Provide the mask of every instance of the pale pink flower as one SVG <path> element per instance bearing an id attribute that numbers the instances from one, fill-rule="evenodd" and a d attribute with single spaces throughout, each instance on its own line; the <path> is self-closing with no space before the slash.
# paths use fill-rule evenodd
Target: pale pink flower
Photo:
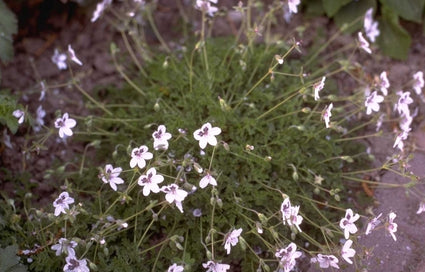
<path id="1" fill-rule="evenodd" d="M 318 254 L 317 257 L 312 258 L 310 262 L 314 263 L 318 262 L 320 267 L 321 268 L 326 268 L 333 267 L 339 269 L 338 262 L 340 261 L 333 255 L 328 255 Z"/>
<path id="2" fill-rule="evenodd" d="M 122 168 L 120 167 L 114 168 L 111 164 L 107 164 L 105 167 L 104 172 L 103 170 L 100 174 L 100 177 L 105 184 L 109 184 L 111 188 L 115 191 L 117 191 L 117 184 L 123 184 L 124 182 L 124 180 L 119 177 L 120 173 L 122 172 Z"/>
<path id="3" fill-rule="evenodd" d="M 41 130 L 41 128 L 44 124 L 44 118 L 46 114 L 47 113 L 43 110 L 42 105 L 39 105 L 36 111 L 36 115 L 35 122 L 34 130 L 37 132 Z"/>
<path id="4" fill-rule="evenodd" d="M 158 193 L 160 190 L 158 184 L 163 182 L 165 178 L 161 175 L 157 175 L 156 173 L 156 169 L 154 168 L 150 168 L 145 175 L 140 176 L 138 180 L 138 184 L 143 187 L 143 196 L 147 196 L 151 193 L 149 192 Z"/>
<path id="5" fill-rule="evenodd" d="M 357 214 L 353 215 L 353 211 L 351 209 L 347 209 L 346 212 L 345 217 L 341 219 L 340 223 L 340 227 L 344 230 L 344 235 L 345 239 L 348 239 L 349 238 L 349 234 L 352 233 L 352 234 L 356 233 L 358 229 L 354 223 L 356 221 L 360 218 L 359 214 Z"/>
<path id="6" fill-rule="evenodd" d="M 148 147 L 144 145 L 143 145 L 138 148 L 134 148 L 132 151 L 131 156 L 130 167 L 133 168 L 137 165 L 140 169 L 144 168 L 146 165 L 146 161 L 144 160 L 149 160 L 153 158 L 153 154 L 149 152 L 148 151 Z"/>
<path id="7" fill-rule="evenodd" d="M 216 136 L 220 134 L 222 130 L 218 127 L 212 127 L 210 123 L 205 123 L 200 129 L 196 130 L 193 134 L 194 138 L 199 141 L 199 145 L 201 149 L 204 149 L 209 143 L 212 147 L 217 145 L 217 141 Z"/>
<path id="8" fill-rule="evenodd" d="M 281 210 L 282 215 L 282 219 L 285 225 L 287 218 L 289 218 L 291 215 L 291 206 L 292 208 L 289 197 L 288 197 L 286 198 L 285 198 L 281 205 L 280 212 Z"/>
<path id="9" fill-rule="evenodd" d="M 207 269 L 206 272 L 225 272 L 230 269 L 230 265 L 226 264 L 223 264 L 217 263 L 213 261 L 209 261 L 206 263 L 202 263 L 203 267 Z"/>
<path id="10" fill-rule="evenodd" d="M 69 204 L 70 204 L 74 203 L 74 199 L 72 197 L 71 198 L 67 192 L 62 192 L 57 199 L 53 202 L 53 205 L 55 208 L 54 216 L 59 216 L 60 213 L 62 213 L 66 214 L 65 208 L 67 211 L 69 208 Z"/>
<path id="11" fill-rule="evenodd" d="M 371 54 L 372 52 L 369 46 L 369 42 L 364 38 L 362 33 L 360 32 L 358 32 L 358 39 L 360 48 L 361 48 L 368 53 Z"/>
<path id="12" fill-rule="evenodd" d="M 177 265 L 175 262 L 173 265 L 168 268 L 167 272 L 182 272 L 184 271 L 184 267 L 180 265 Z"/>
<path id="13" fill-rule="evenodd" d="M 354 256 L 356 252 L 355 250 L 351 248 L 353 241 L 351 240 L 347 240 L 344 244 L 342 249 L 341 251 L 341 255 L 345 261 L 349 263 L 349 264 L 353 264 L 352 260 L 349 258 L 354 257 Z"/>
<path id="14" fill-rule="evenodd" d="M 67 65 L 66 61 L 67 57 L 66 54 L 60 53 L 59 52 L 56 48 L 54 51 L 54 54 L 51 59 L 53 63 L 55 63 L 60 70 L 64 70 L 67 69 Z"/>
<path id="15" fill-rule="evenodd" d="M 288 272 L 292 270 L 295 267 L 297 258 L 301 257 L 302 253 L 300 251 L 296 251 L 297 247 L 295 243 L 290 243 L 287 247 L 283 249 L 279 249 L 275 254 L 276 257 L 280 259 L 279 262 L 279 267 L 283 268 L 284 272 Z"/>
<path id="16" fill-rule="evenodd" d="M 329 104 L 329 106 L 327 106 L 322 114 L 322 117 L 324 120 L 326 128 L 329 128 L 330 118 L 332 116 L 331 111 L 333 108 L 333 103 Z"/>
<path id="17" fill-rule="evenodd" d="M 63 269 L 64 272 L 88 272 L 90 271 L 87 265 L 87 260 L 85 259 L 79 260 L 74 256 L 69 255 L 65 260 L 66 260 L 66 263 Z"/>
<path id="18" fill-rule="evenodd" d="M 368 224 L 365 232 L 365 235 L 369 235 L 373 229 L 374 229 L 382 222 L 378 219 L 382 216 L 382 213 L 380 213 L 377 217 L 373 218 Z"/>
<path id="19" fill-rule="evenodd" d="M 322 77 L 321 81 L 318 82 L 313 85 L 314 91 L 314 99 L 316 100 L 320 99 L 319 93 L 324 87 L 325 82 L 326 78 L 327 77 Z"/>
<path id="20" fill-rule="evenodd" d="M 155 131 L 152 135 L 152 136 L 154 140 L 154 149 L 156 150 L 160 150 L 160 149 L 164 150 L 168 149 L 169 143 L 168 145 L 168 140 L 171 139 L 172 135 L 170 133 L 166 132 L 166 127 L 163 125 L 159 125 L 157 131 Z"/>
<path id="21" fill-rule="evenodd" d="M 410 129 L 408 130 L 404 130 L 400 133 L 398 135 L 394 143 L 393 148 L 397 147 L 399 150 L 403 151 L 404 147 L 404 140 L 406 140 L 410 131 Z"/>
<path id="22" fill-rule="evenodd" d="M 386 71 L 383 71 L 380 75 L 379 86 L 382 93 L 386 96 L 388 95 L 388 89 L 390 86 L 390 84 L 387 75 Z"/>
<path id="23" fill-rule="evenodd" d="M 74 119 L 70 118 L 69 117 L 68 113 L 64 113 L 62 117 L 55 120 L 55 127 L 58 128 L 59 128 L 59 136 L 62 138 L 64 138 L 65 134 L 67 136 L 71 136 L 73 135 L 73 131 L 71 129 L 75 127 L 77 123 L 76 122 Z"/>
<path id="24" fill-rule="evenodd" d="M 188 194 L 187 192 L 179 188 L 179 186 L 175 184 L 171 184 L 167 186 L 163 186 L 161 189 L 162 192 L 166 193 L 165 197 L 166 201 L 170 203 L 177 202 L 181 202 L 185 199 Z"/>
<path id="25" fill-rule="evenodd" d="M 301 2 L 301 0 L 288 0 L 288 7 L 290 12 L 292 13 L 296 13 L 298 12 L 298 8 L 297 7 Z"/>
<path id="26" fill-rule="evenodd" d="M 200 181 L 199 185 L 202 189 L 206 187 L 209 183 L 210 184 L 213 186 L 217 186 L 217 183 L 215 178 L 211 175 L 209 174 L 211 173 L 207 173 Z"/>
<path id="27" fill-rule="evenodd" d="M 386 225 L 386 229 L 390 234 L 394 240 L 395 242 L 397 239 L 394 233 L 398 230 L 397 229 L 398 225 L 392 221 L 396 218 L 396 214 L 394 212 L 390 212 L 388 216 L 388 221 Z"/>
<path id="28" fill-rule="evenodd" d="M 231 246 L 235 246 L 239 241 L 239 237 L 242 232 L 242 228 L 241 228 L 234 230 L 229 233 L 226 235 L 224 248 L 226 249 L 228 255 L 229 253 L 230 255 L 231 247 Z"/>
<path id="29" fill-rule="evenodd" d="M 107 7 L 112 3 L 112 0 L 103 0 L 102 2 L 98 3 L 94 12 L 93 13 L 91 20 L 92 23 L 96 21 L 102 14 L 106 8 Z"/>
<path id="30" fill-rule="evenodd" d="M 424 82 L 423 73 L 422 71 L 419 71 L 413 75 L 414 82 L 413 84 L 413 88 L 418 95 L 422 94 L 422 88 L 423 88 L 425 84 Z"/>
<path id="31" fill-rule="evenodd" d="M 369 8 L 371 9 L 368 9 L 365 15 L 364 22 L 364 27 L 366 35 L 372 43 L 374 43 L 376 39 L 377 36 L 379 36 L 380 32 L 378 28 L 378 22 L 374 21 L 372 16 L 373 14 L 373 8 Z"/>
<path id="32" fill-rule="evenodd" d="M 419 205 L 419 207 L 416 213 L 419 214 L 420 214 L 425 211 L 425 202 L 423 201 L 421 201 Z"/>
<path id="33" fill-rule="evenodd" d="M 196 8 L 206 13 L 210 16 L 213 17 L 216 12 L 218 11 L 218 8 L 214 6 L 212 6 L 210 2 L 217 4 L 217 0 L 196 0 L 195 8 Z"/>
<path id="34" fill-rule="evenodd" d="M 397 104 L 395 105 L 395 109 L 397 110 L 400 115 L 410 115 L 409 104 L 413 103 L 413 99 L 410 96 L 410 92 L 408 92 L 398 91 L 397 94 L 399 97 Z"/>
<path id="35" fill-rule="evenodd" d="M 65 238 L 60 238 L 58 242 L 59 243 L 52 246 L 51 245 L 51 249 L 56 251 L 55 254 L 56 256 L 60 256 L 62 253 L 66 253 L 68 255 L 75 256 L 75 251 L 74 249 L 77 245 L 78 244 L 74 241 L 70 241 Z"/>
<path id="36" fill-rule="evenodd" d="M 366 114 L 369 115 L 373 112 L 372 111 L 378 112 L 380 108 L 380 107 L 379 103 L 383 102 L 384 98 L 384 97 L 380 95 L 379 96 L 375 90 L 371 95 L 366 98 L 365 102 L 366 110 Z"/>
<path id="37" fill-rule="evenodd" d="M 302 216 L 298 214 L 300 206 L 292 206 L 290 209 L 290 214 L 289 218 L 287 218 L 286 222 L 287 222 L 289 226 L 291 226 L 295 225 L 299 232 L 303 232 L 302 231 L 299 226 L 302 222 L 303 221 L 303 217 Z"/>
<path id="38" fill-rule="evenodd" d="M 18 119 L 18 124 L 22 124 L 24 121 L 25 116 L 25 112 L 19 109 L 18 109 L 14 111 L 13 111 L 12 115 L 16 118 Z"/>
<path id="39" fill-rule="evenodd" d="M 68 45 L 68 51 L 70 59 L 74 62 L 81 66 L 84 64 L 77 58 L 77 57 L 74 50 L 72 49 L 71 45 Z"/>

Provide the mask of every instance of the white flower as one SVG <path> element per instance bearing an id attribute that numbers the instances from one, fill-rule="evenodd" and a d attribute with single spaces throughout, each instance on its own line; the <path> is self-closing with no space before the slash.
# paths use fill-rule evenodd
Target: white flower
<path id="1" fill-rule="evenodd" d="M 70 204 L 74 203 L 74 199 L 72 197 L 71 198 L 67 192 L 62 192 L 57 199 L 53 202 L 53 205 L 55 208 L 54 216 L 59 216 L 60 212 L 61 213 L 67 214 L 66 213 L 65 209 L 69 210 L 69 204 Z"/>
<path id="2" fill-rule="evenodd" d="M 212 146 L 216 146 L 217 142 L 217 140 L 215 136 L 219 135 L 221 133 L 221 129 L 218 127 L 212 127 L 210 123 L 205 123 L 200 129 L 196 130 L 193 134 L 194 138 L 199 141 L 199 145 L 201 149 L 203 149 L 209 144 Z"/>
<path id="3" fill-rule="evenodd" d="M 382 222 L 378 219 L 382 216 L 382 213 L 380 213 L 377 217 L 373 218 L 368 224 L 365 232 L 365 235 L 369 235 L 373 229 L 374 229 Z"/>
<path id="4" fill-rule="evenodd" d="M 410 129 L 407 130 L 404 130 L 397 136 L 393 146 L 394 149 L 395 147 L 399 148 L 399 150 L 403 151 L 404 147 L 404 140 L 406 140 L 410 131 Z"/>
<path id="5" fill-rule="evenodd" d="M 422 88 L 423 88 L 425 84 L 424 82 L 423 73 L 422 71 L 419 71 L 413 75 L 414 82 L 413 87 L 413 88 L 418 95 L 420 95 L 422 92 Z"/>
<path id="6" fill-rule="evenodd" d="M 160 190 L 158 184 L 163 182 L 164 178 L 162 175 L 157 175 L 156 173 L 156 169 L 154 168 L 150 168 L 145 175 L 140 176 L 138 180 L 138 184 L 143 187 L 143 194 L 144 196 L 148 196 L 152 190 L 153 193 L 158 193 Z"/>
<path id="7" fill-rule="evenodd" d="M 211 175 L 209 174 L 211 173 L 207 173 L 200 181 L 199 185 L 202 189 L 206 187 L 209 183 L 210 184 L 213 186 L 217 186 L 217 183 L 215 178 Z"/>
<path id="8" fill-rule="evenodd" d="M 365 51 L 370 54 L 372 53 L 371 49 L 370 49 L 368 41 L 364 38 L 362 33 L 360 32 L 358 32 L 358 40 L 360 44 L 360 48 L 361 48 Z"/>
<path id="9" fill-rule="evenodd" d="M 171 184 L 167 186 L 163 186 L 161 189 L 162 192 L 166 193 L 165 197 L 166 201 L 170 203 L 177 202 L 181 202 L 185 199 L 188 194 L 187 192 L 179 188 L 179 186 L 175 184 Z"/>
<path id="10" fill-rule="evenodd" d="M 138 148 L 134 148 L 132 151 L 131 156 L 130 167 L 133 168 L 137 165 L 140 169 L 144 168 L 146 165 L 146 161 L 144 160 L 149 160 L 153 158 L 153 154 L 149 152 L 148 151 L 148 147 L 144 145 L 143 145 Z"/>
<path id="11" fill-rule="evenodd" d="M 203 267 L 207 269 L 206 272 L 225 272 L 230 269 L 230 265 L 226 264 L 222 264 L 211 261 L 206 262 L 208 263 L 202 263 Z"/>
<path id="12" fill-rule="evenodd" d="M 333 267 L 339 269 L 338 262 L 340 261 L 333 255 L 326 255 L 318 254 L 317 257 L 311 259 L 311 262 L 316 263 L 314 262 L 318 262 L 320 267 L 322 268 L 326 268 Z"/>
<path id="13" fill-rule="evenodd" d="M 74 249 L 77 245 L 78 244 L 74 241 L 70 241 L 65 238 L 60 238 L 58 242 L 59 243 L 52 246 L 51 245 L 51 249 L 56 251 L 56 256 L 60 256 L 62 253 L 66 253 L 69 256 L 75 256 L 75 251 Z"/>
<path id="14" fill-rule="evenodd" d="M 68 256 L 66 259 L 66 263 L 63 269 L 64 272 L 88 272 L 90 271 L 87 265 L 87 263 L 86 259 L 79 260 L 74 256 Z"/>
<path id="15" fill-rule="evenodd" d="M 107 164 L 105 167 L 105 169 L 100 175 L 101 178 L 104 183 L 109 183 L 110 187 L 115 191 L 117 191 L 117 184 L 123 184 L 124 182 L 124 180 L 119 177 L 120 173 L 122 172 L 122 168 L 120 167 L 114 168 L 111 164 Z"/>
<path id="16" fill-rule="evenodd" d="M 41 104 L 37 109 L 36 114 L 35 124 L 34 129 L 36 132 L 40 131 L 41 128 L 44 124 L 44 118 L 46 114 L 46 113 L 43 109 Z"/>
<path id="17" fill-rule="evenodd" d="M 354 223 L 354 222 L 358 220 L 360 216 L 357 214 L 353 215 L 353 211 L 351 209 L 347 209 L 346 212 L 345 217 L 341 219 L 340 223 L 340 227 L 344 230 L 344 235 L 345 239 L 348 239 L 349 238 L 349 234 L 352 233 L 352 234 L 356 233 L 358 229 L 357 228 Z"/>
<path id="18" fill-rule="evenodd" d="M 300 215 L 298 215 L 299 210 L 300 206 L 292 206 L 290 209 L 290 214 L 289 218 L 287 218 L 286 222 L 287 222 L 289 226 L 295 225 L 299 232 L 303 232 L 302 231 L 299 226 L 302 222 L 303 221 L 303 217 Z"/>
<path id="19" fill-rule="evenodd" d="M 165 150 L 168 149 L 169 143 L 168 145 L 168 140 L 171 139 L 172 135 L 170 133 L 166 132 L 166 127 L 163 125 L 159 125 L 157 131 L 155 131 L 152 135 L 152 136 L 154 140 L 154 149 L 157 150 L 161 149 Z"/>
<path id="20" fill-rule="evenodd" d="M 178 265 L 174 263 L 173 265 L 168 268 L 167 272 L 182 272 L 184 271 L 184 267 L 180 265 Z"/>
<path id="21" fill-rule="evenodd" d="M 64 138 L 65 134 L 67 136 L 71 136 L 73 135 L 73 131 L 71 129 L 75 127 L 77 123 L 76 122 L 74 119 L 70 118 L 69 117 L 68 113 L 64 113 L 62 117 L 55 120 L 55 127 L 58 128 L 59 128 L 59 136 L 62 138 Z"/>
<path id="22" fill-rule="evenodd" d="M 389 80 L 388 80 L 386 71 L 384 71 L 380 74 L 380 78 L 379 85 L 381 92 L 385 95 L 383 96 L 387 96 L 388 92 L 388 89 L 390 86 Z"/>
<path id="23" fill-rule="evenodd" d="M 283 249 L 279 249 L 275 254 L 276 257 L 280 259 L 279 262 L 279 267 L 282 267 L 284 270 L 284 272 L 288 272 L 290 271 L 295 267 L 296 263 L 296 259 L 300 257 L 303 254 L 299 251 L 296 251 L 296 244 L 294 243 L 290 243 L 287 247 Z"/>
<path id="24" fill-rule="evenodd" d="M 413 103 L 413 99 L 410 96 L 410 92 L 408 92 L 398 91 L 397 94 L 399 97 L 397 104 L 395 105 L 395 109 L 397 110 L 400 115 L 410 115 L 409 104 Z"/>
<path id="25" fill-rule="evenodd" d="M 375 41 L 377 36 L 379 36 L 380 32 L 378 28 L 378 22 L 374 21 L 372 17 L 373 9 L 374 8 L 369 8 L 371 9 L 368 9 L 365 15 L 364 22 L 364 27 L 366 34 L 366 35 L 370 40 L 373 44 Z"/>
<path id="26" fill-rule="evenodd" d="M 93 13 L 91 20 L 92 23 L 96 21 L 101 15 L 107 6 L 109 6 L 112 2 L 112 0 L 103 0 L 102 2 L 97 4 L 96 9 Z"/>
<path id="27" fill-rule="evenodd" d="M 388 216 L 388 221 L 386 225 L 386 229 L 390 234 L 394 240 L 395 241 L 397 240 L 395 234 L 394 234 L 397 230 L 398 225 L 392 221 L 396 218 L 396 214 L 394 212 L 390 212 Z"/>
<path id="28" fill-rule="evenodd" d="M 60 70 L 64 70 L 67 69 L 67 65 L 66 61 L 67 57 L 66 54 L 60 53 L 59 52 L 57 49 L 55 49 L 54 54 L 51 59 L 53 63 L 55 63 Z"/>
<path id="29" fill-rule="evenodd" d="M 384 98 L 384 97 L 380 95 L 379 96 L 375 90 L 371 95 L 366 98 L 365 102 L 366 110 L 366 114 L 369 115 L 373 112 L 372 111 L 378 112 L 380 108 L 380 107 L 379 103 L 383 102 Z"/>
<path id="30" fill-rule="evenodd" d="M 352 260 L 350 258 L 354 256 L 356 252 L 355 250 L 351 248 L 353 241 L 351 240 L 347 240 L 344 244 L 342 249 L 341 251 L 341 255 L 345 261 L 349 263 L 349 264 L 353 264 Z"/>
<path id="31" fill-rule="evenodd" d="M 17 109 L 18 110 L 13 111 L 12 115 L 16 118 L 18 119 L 18 123 L 21 124 L 24 122 L 25 114 L 25 112 L 21 110 Z"/>
<path id="32" fill-rule="evenodd" d="M 72 48 L 71 45 L 68 45 L 68 52 L 71 60 L 78 64 L 78 65 L 82 66 L 83 64 L 76 56 L 75 52 Z"/>
<path id="33" fill-rule="evenodd" d="M 195 8 L 207 13 L 209 16 L 213 17 L 215 12 L 219 11 L 218 10 L 218 8 L 214 6 L 213 5 L 212 7 L 210 2 L 217 4 L 217 0 L 196 0 Z"/>
<path id="34" fill-rule="evenodd" d="M 301 0 L 288 0 L 288 7 L 290 12 L 293 13 L 297 13 L 298 11 L 297 6 L 300 4 Z"/>
<path id="35" fill-rule="evenodd" d="M 326 128 L 329 128 L 330 118 L 332 116 L 331 111 L 333 108 L 333 103 L 329 104 L 329 106 L 327 106 L 322 114 L 322 118 L 324 119 Z"/>
<path id="36" fill-rule="evenodd" d="M 420 214 L 425 211 L 425 202 L 423 201 L 421 201 L 419 205 L 419 207 L 416 213 L 419 214 Z"/>
<path id="37" fill-rule="evenodd" d="M 231 247 L 231 246 L 235 246 L 239 241 L 239 237 L 242 231 L 242 228 L 241 228 L 234 230 L 228 234 L 226 236 L 224 248 L 226 249 L 228 255 L 229 253 L 230 255 Z"/>
<path id="38" fill-rule="evenodd" d="M 291 205 L 289 197 L 285 198 L 281 205 L 281 206 L 280 210 L 282 214 L 282 219 L 284 224 L 286 223 L 287 217 L 288 219 L 291 215 Z"/>
<path id="39" fill-rule="evenodd" d="M 314 99 L 317 100 L 320 98 L 319 93 L 324 87 L 324 82 L 325 84 L 326 77 L 322 77 L 321 81 L 316 83 L 313 85 L 314 91 Z"/>

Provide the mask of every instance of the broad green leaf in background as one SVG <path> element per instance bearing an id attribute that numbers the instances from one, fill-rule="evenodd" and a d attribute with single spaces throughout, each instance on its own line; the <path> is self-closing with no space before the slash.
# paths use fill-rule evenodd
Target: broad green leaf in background
<path id="1" fill-rule="evenodd" d="M 12 35 L 17 33 L 17 20 L 14 14 L 7 6 L 2 0 L 0 0 L 0 59 L 3 63 L 11 60 L 13 56 L 13 40 Z"/>
<path id="2" fill-rule="evenodd" d="M 10 130 L 13 134 L 15 134 L 18 128 L 18 124 L 17 119 L 12 115 L 13 111 L 17 109 L 17 104 L 15 99 L 9 95 L 5 94 L 0 94 L 0 124 L 6 125 Z M 5 90 L 0 90 L 0 92 L 5 92 Z"/>
<path id="3" fill-rule="evenodd" d="M 422 22 L 422 16 L 424 12 L 425 0 L 380 0 L 382 4 L 383 5 L 388 7 L 392 10 L 398 15 L 404 19 L 415 22 L 420 23 Z"/>
<path id="4" fill-rule="evenodd" d="M 378 43 L 383 53 L 391 57 L 402 60 L 405 60 L 407 57 L 411 42 L 411 38 L 409 34 L 399 23 L 399 19 L 397 14 L 391 9 L 383 5 L 381 10 L 382 12 L 382 20 L 379 21 L 379 28 L 381 33 L 378 39 Z"/>
<path id="5" fill-rule="evenodd" d="M 16 255 L 16 254 L 18 250 L 18 246 L 16 245 L 12 245 L 5 248 L 0 248 L 0 271 L 9 272 L 26 272 L 27 270 L 25 266 L 21 264 L 20 263 L 20 257 Z"/>
<path id="6" fill-rule="evenodd" d="M 348 24 L 352 22 L 357 19 L 359 21 L 349 28 L 344 31 L 348 33 L 351 33 L 363 27 L 363 17 L 367 10 L 372 7 L 376 10 L 376 0 L 357 0 L 359 1 L 354 1 L 344 6 L 335 14 L 334 19 L 336 24 L 341 28 L 344 24 Z"/>
<path id="7" fill-rule="evenodd" d="M 351 2 L 351 0 L 322 0 L 323 7 L 328 17 L 333 17 L 341 8 L 342 7 Z"/>

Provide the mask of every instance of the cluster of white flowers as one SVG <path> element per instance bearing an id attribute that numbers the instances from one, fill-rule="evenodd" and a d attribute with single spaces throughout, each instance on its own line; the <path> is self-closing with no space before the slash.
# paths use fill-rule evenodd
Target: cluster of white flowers
<path id="1" fill-rule="evenodd" d="M 395 217 L 396 219 L 396 215 L 394 212 L 390 212 L 387 217 L 387 219 L 385 225 L 385 229 L 391 236 L 394 240 L 395 242 L 397 239 L 395 233 L 397 230 L 398 225 L 394 221 Z M 369 235 L 381 222 L 380 217 L 382 216 L 382 212 L 380 214 L 371 220 L 369 222 L 366 229 L 365 234 L 365 235 Z"/>

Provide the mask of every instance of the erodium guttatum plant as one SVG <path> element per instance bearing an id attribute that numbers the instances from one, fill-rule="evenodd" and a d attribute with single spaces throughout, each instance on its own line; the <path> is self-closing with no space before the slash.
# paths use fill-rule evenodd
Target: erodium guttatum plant
<path id="1" fill-rule="evenodd" d="M 335 55 L 332 41 L 342 33 L 338 32 L 325 43 L 311 52 L 300 40 L 283 37 L 271 39 L 271 27 L 275 21 L 298 16 L 300 1 L 277 1 L 268 7 L 253 1 L 238 4 L 231 10 L 241 18 L 239 35 L 225 38 L 212 38 L 209 34 L 214 22 L 228 12 L 217 0 L 196 0 L 187 7 L 199 24 L 196 32 L 188 22 L 181 42 L 174 46 L 157 29 L 154 23 L 156 1 L 125 1 L 121 5 L 105 0 L 96 5 L 91 22 L 96 24 L 108 21 L 119 27 L 124 42 L 121 49 L 113 42 L 110 49 L 114 65 L 125 83 L 119 87 L 101 86 L 94 90 L 84 90 L 75 79 L 73 70 L 86 63 L 69 44 L 67 52 L 53 50 L 52 65 L 70 74 L 69 84 L 85 97 L 90 115 L 58 109 L 56 120 L 44 121 L 43 102 L 50 88 L 48 80 L 40 82 L 40 106 L 35 115 L 19 105 L 10 114 L 20 126 L 31 126 L 28 132 L 36 150 L 50 138 L 56 138 L 55 144 L 65 149 L 70 145 L 84 145 L 83 152 L 61 167 L 46 172 L 46 179 L 56 178 L 55 194 L 48 196 L 52 205 L 40 207 L 32 203 L 31 193 L 22 199 L 4 201 L 4 217 L 10 224 L 1 226 L 2 247 L 16 243 L 21 251 L 17 253 L 25 267 L 32 271 L 293 271 L 309 265 L 335 270 L 349 266 L 362 269 L 361 248 L 357 247 L 357 237 L 384 230 L 390 239 L 397 239 L 397 211 L 369 218 L 349 200 L 364 181 L 371 187 L 381 185 L 377 180 L 364 180 L 364 173 L 389 169 L 411 178 L 411 183 L 398 185 L 414 191 L 415 177 L 403 168 L 407 162 L 409 151 L 408 139 L 412 121 L 416 114 L 414 103 L 422 103 L 424 82 L 421 70 L 414 74 L 404 90 L 391 89 L 392 76 L 384 71 L 367 82 L 364 70 L 353 74 L 356 67 L 354 56 L 374 57 L 376 48 L 372 45 L 379 33 L 379 25 L 373 21 L 371 10 L 354 22 L 364 20 L 364 31 L 352 36 L 352 43 Z M 373 153 L 361 139 L 394 135 L 393 154 L 377 168 L 373 165 Z M 340 91 L 336 86 L 341 74 L 353 77 L 357 83 L 348 91 Z M 150 26 L 161 46 L 147 45 L 141 23 Z M 384 123 L 389 119 L 398 121 L 395 131 L 388 131 Z M 423 212 L 423 201 L 418 194 L 419 213 Z M 263 16 L 250 17 L 254 10 Z M 4 141 L 10 137 L 5 130 Z M 13 234 L 15 239 L 5 239 Z"/>

